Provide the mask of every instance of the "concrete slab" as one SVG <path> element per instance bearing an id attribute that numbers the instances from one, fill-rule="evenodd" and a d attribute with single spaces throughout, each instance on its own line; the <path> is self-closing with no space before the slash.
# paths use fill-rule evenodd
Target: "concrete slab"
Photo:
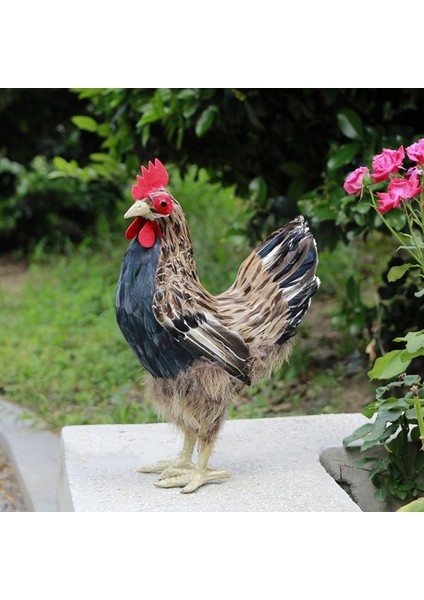
<path id="1" fill-rule="evenodd" d="M 202 511 L 361 511 L 358 507 L 327 472 L 319 460 L 320 453 L 327 447 L 340 446 L 343 438 L 366 421 L 362 414 L 337 414 L 312 416 L 227 421 L 222 431 L 211 460 L 212 466 L 231 471 L 232 477 L 224 482 L 205 485 L 192 494 L 181 494 L 179 488 L 163 489 L 154 486 L 158 474 L 142 474 L 135 471 L 137 467 L 167 458 L 174 458 L 179 450 L 182 442 L 180 434 L 167 424 L 131 425 L 94 425 L 65 427 L 62 432 L 61 467 L 58 507 L 60 511 L 110 511 L 115 512 Z"/>
<path id="2" fill-rule="evenodd" d="M 405 500 L 398 500 L 390 496 L 383 501 L 377 500 L 375 496 L 377 489 L 369 479 L 369 472 L 373 464 L 365 466 L 361 468 L 356 467 L 357 462 L 364 457 L 375 457 L 384 458 L 387 453 L 383 446 L 378 446 L 361 452 L 359 447 L 350 447 L 346 449 L 342 447 L 333 448 L 329 448 L 323 451 L 320 457 L 321 462 L 326 469 L 332 476 L 344 489 L 348 490 L 349 494 L 364 512 L 394 512 L 407 503 Z"/>
<path id="3" fill-rule="evenodd" d="M 23 419 L 23 411 L 14 405 L 0 398 L 0 447 L 13 466 L 27 511 L 52 512 L 57 511 L 56 499 L 59 476 L 59 455 L 60 441 L 59 436 L 52 433 L 34 422 L 31 418 Z"/>

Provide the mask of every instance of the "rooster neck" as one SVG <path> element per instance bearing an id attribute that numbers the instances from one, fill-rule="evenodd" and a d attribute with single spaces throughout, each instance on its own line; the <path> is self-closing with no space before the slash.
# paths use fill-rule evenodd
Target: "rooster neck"
<path id="1" fill-rule="evenodd" d="M 198 281 L 191 237 L 186 219 L 182 209 L 178 202 L 174 201 L 174 210 L 168 217 L 160 220 L 159 222 L 162 234 L 159 259 L 157 273 L 157 282 L 159 286 L 165 285 L 170 276 L 177 273 L 183 277 L 190 278 Z"/>

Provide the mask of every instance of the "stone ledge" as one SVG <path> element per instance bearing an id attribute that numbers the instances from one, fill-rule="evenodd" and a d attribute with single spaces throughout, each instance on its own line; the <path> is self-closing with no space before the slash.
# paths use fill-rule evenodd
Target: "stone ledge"
<path id="1" fill-rule="evenodd" d="M 26 510 L 38 512 L 57 512 L 56 500 L 59 477 L 59 436 L 50 432 L 30 418 L 23 419 L 24 411 L 7 401 L 0 399 L 0 446 L 12 465 L 16 475 Z"/>
<path id="2" fill-rule="evenodd" d="M 204 486 L 192 494 L 181 494 L 179 488 L 163 489 L 154 487 L 157 474 L 141 474 L 136 471 L 136 467 L 163 459 L 175 457 L 182 443 L 181 435 L 168 424 L 124 425 L 93 425 L 65 427 L 62 431 L 61 448 L 61 473 L 57 508 L 62 511 L 111 511 L 128 512 L 181 511 L 185 512 L 246 511 L 349 511 L 361 510 L 325 470 L 320 461 L 320 454 L 328 447 L 341 446 L 343 438 L 367 420 L 360 414 L 336 414 L 301 417 L 291 417 L 227 421 L 221 433 L 211 460 L 213 467 L 229 470 L 233 475 L 229 480 Z"/>

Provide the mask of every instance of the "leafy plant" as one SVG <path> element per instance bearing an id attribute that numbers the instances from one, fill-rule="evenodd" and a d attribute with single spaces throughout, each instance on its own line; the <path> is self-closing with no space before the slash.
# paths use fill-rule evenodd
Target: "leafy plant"
<path id="1" fill-rule="evenodd" d="M 102 224 L 113 219 L 116 213 L 116 207 L 121 195 L 119 188 L 111 182 L 101 182 L 95 179 L 76 177 L 70 168 L 64 172 L 58 173 L 57 169 L 43 157 L 39 156 L 33 159 L 29 168 L 5 158 L 0 158 L 0 184 L 4 191 L 0 199 L 0 237 L 3 248 L 19 248 L 25 251 L 32 251 L 38 246 L 62 251 L 68 242 L 81 242 L 86 236 L 97 234 Z M 59 159 L 55 163 L 57 168 L 58 161 L 63 168 L 66 161 Z M 70 166 L 78 170 L 75 161 L 71 161 Z"/>
<path id="2" fill-rule="evenodd" d="M 343 445 L 347 446 L 358 440 L 362 440 L 361 451 L 383 445 L 387 452 L 383 458 L 376 456 L 366 456 L 357 463 L 357 468 L 371 465 L 369 477 L 377 489 L 376 496 L 379 500 L 384 500 L 388 494 L 402 500 L 416 497 L 424 491 L 424 455 L 420 439 L 422 435 L 417 414 L 417 405 L 424 406 L 424 391 L 421 379 L 418 375 L 407 375 L 403 373 L 401 377 L 376 389 L 376 399 L 365 407 L 362 412 L 368 418 L 376 417 L 372 422 L 364 424 L 343 440 Z M 375 366 L 373 376 L 377 373 Z M 386 373 L 382 369 L 381 376 Z"/>
<path id="3" fill-rule="evenodd" d="M 351 232 L 356 235 L 366 222 L 351 205 L 344 216 L 334 205 L 335 196 L 343 197 L 342 178 L 344 169 L 362 160 L 368 160 L 380 144 L 395 143 L 424 129 L 422 110 L 424 95 L 421 90 L 377 90 L 249 89 L 161 88 L 145 89 L 102 88 L 73 90 L 87 109 L 74 117 L 73 123 L 88 135 L 97 137 L 99 145 L 97 153 L 110 155 L 116 166 L 124 165 L 127 173 L 137 172 L 142 157 L 151 158 L 159 156 L 163 162 L 176 163 L 183 171 L 190 163 L 206 168 L 211 176 L 227 185 L 236 185 L 236 193 L 245 199 L 257 190 L 256 209 L 249 223 L 253 242 L 298 212 L 297 200 L 308 190 L 315 190 L 314 194 L 304 196 L 306 204 L 312 204 L 313 224 L 321 242 L 333 244 Z M 344 221 L 343 228 L 336 218 L 337 212 Z M 323 170 L 326 174 L 321 187 Z M 331 195 L 331 207 L 327 197 Z"/>
<path id="4" fill-rule="evenodd" d="M 404 348 L 391 350 L 376 360 L 374 366 L 369 372 L 370 379 L 392 380 L 395 376 L 399 378 L 376 390 L 376 400 L 369 404 L 362 412 L 370 418 L 376 415 L 375 420 L 362 426 L 344 440 L 345 445 L 362 438 L 361 451 L 382 443 L 388 454 L 383 458 L 368 457 L 361 460 L 358 466 L 370 461 L 374 464 L 369 476 L 378 489 L 377 496 L 383 500 L 388 493 L 400 499 L 415 497 L 424 490 L 421 474 L 424 469 L 424 450 L 423 385 L 420 375 L 407 374 L 412 361 L 424 355 L 424 330 L 408 332 L 405 336 L 395 338 L 394 342 L 403 344 Z M 424 215 L 422 183 L 424 176 L 424 138 L 407 148 L 408 157 L 416 162 L 416 166 L 409 169 L 403 178 L 397 174 L 401 167 L 405 154 L 402 146 L 396 150 L 384 149 L 382 154 L 375 156 L 372 163 L 373 173 L 366 167 L 360 167 L 348 176 L 344 185 L 346 192 L 362 197 L 366 195 L 370 198 L 369 206 L 373 208 L 390 233 L 398 240 L 399 248 L 409 254 L 413 260 L 391 268 L 387 276 L 389 281 L 396 281 L 412 269 L 417 270 L 420 285 L 424 276 Z M 385 216 L 394 209 L 398 209 L 404 219 L 405 229 L 398 231 Z M 388 181 L 387 192 L 376 192 L 377 200 L 374 195 L 376 183 Z M 424 294 L 424 290 L 421 286 L 414 296 L 419 298 Z"/>

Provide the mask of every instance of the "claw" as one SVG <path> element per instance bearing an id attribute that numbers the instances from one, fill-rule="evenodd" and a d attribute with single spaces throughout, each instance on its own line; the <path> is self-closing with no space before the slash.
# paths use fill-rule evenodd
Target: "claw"
<path id="1" fill-rule="evenodd" d="M 206 470 L 197 470 L 193 471 L 191 478 L 189 482 L 181 491 L 181 493 L 190 493 L 195 491 L 204 484 L 222 479 L 228 478 L 232 475 L 228 471 L 224 471 L 214 470 L 209 468 Z"/>
<path id="2" fill-rule="evenodd" d="M 179 465 L 179 468 L 174 468 L 176 467 L 171 466 L 165 469 L 161 474 L 159 478 L 159 480 L 167 479 L 168 478 L 172 477 L 176 477 L 187 474 L 187 470 L 191 470 L 194 469 L 194 465 L 191 462 L 190 464 L 184 465 Z"/>
<path id="3" fill-rule="evenodd" d="M 190 461 L 177 459 L 175 460 L 165 460 L 151 465 L 143 466 L 137 469 L 137 472 L 146 473 L 160 473 L 162 474 L 165 470 L 174 468 L 187 469 L 193 468 L 194 464 Z"/>
<path id="4" fill-rule="evenodd" d="M 163 472 L 166 468 L 170 467 L 172 463 L 172 461 L 158 461 L 160 462 L 154 464 L 143 466 L 137 469 L 137 472 L 144 473 L 155 473 L 159 472 L 159 473 Z"/>
<path id="5" fill-rule="evenodd" d="M 155 484 L 156 487 L 167 488 L 178 487 L 182 487 L 189 483 L 191 477 L 191 473 L 187 473 L 174 477 L 169 477 L 165 479 L 159 479 Z"/>
<path id="6" fill-rule="evenodd" d="M 230 473 L 227 471 L 223 471 L 213 470 L 209 468 L 200 470 L 196 468 L 185 473 L 177 470 L 169 470 L 163 473 L 155 485 L 162 488 L 182 487 L 181 493 L 189 493 L 193 492 L 203 485 L 210 482 L 230 477 Z"/>

